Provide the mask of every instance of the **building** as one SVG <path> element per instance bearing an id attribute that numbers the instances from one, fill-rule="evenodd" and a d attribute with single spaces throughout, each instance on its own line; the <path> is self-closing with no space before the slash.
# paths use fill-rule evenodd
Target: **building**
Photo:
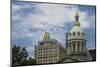
<path id="1" fill-rule="evenodd" d="M 81 27 L 79 20 L 79 14 L 80 13 L 76 12 L 74 25 L 73 26 L 70 32 L 67 33 L 66 38 L 66 47 L 67 45 L 66 50 L 67 48 L 66 55 L 67 53 L 65 60 L 64 58 L 63 62 L 74 62 L 87 61 L 92 61 L 92 59 L 89 52 L 86 47 L 86 41 L 87 43 L 86 34 Z"/>
<path id="2" fill-rule="evenodd" d="M 55 39 L 51 39 L 50 36 L 49 32 L 45 32 L 43 39 L 43 40 L 38 42 L 38 46 L 35 47 L 35 56 L 37 64 L 43 64 L 54 63 L 58 63 L 73 62 L 79 62 L 83 61 L 81 62 L 88 61 L 92 61 L 92 58 L 89 52 L 86 47 L 86 41 L 87 43 L 86 34 L 81 27 L 79 19 L 79 14 L 77 11 L 75 15 L 75 20 L 74 24 L 72 28 L 66 35 L 66 48 L 62 47 L 61 44 L 62 43 L 60 43 L 56 40 Z"/>
<path id="3" fill-rule="evenodd" d="M 35 56 L 37 64 L 43 64 L 56 63 L 60 62 L 61 60 L 65 58 L 66 54 L 66 52 L 65 48 L 60 45 L 62 44 L 57 41 L 58 40 L 52 39 L 51 40 L 49 32 L 45 32 L 43 39 L 43 40 L 38 42 L 38 46 L 35 47 Z"/>
<path id="4" fill-rule="evenodd" d="M 92 58 L 92 61 L 96 61 L 96 49 L 89 49 L 89 52 Z"/>

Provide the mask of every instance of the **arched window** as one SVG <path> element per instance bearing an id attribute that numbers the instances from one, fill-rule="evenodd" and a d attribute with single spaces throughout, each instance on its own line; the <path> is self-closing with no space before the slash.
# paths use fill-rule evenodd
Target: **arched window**
<path id="1" fill-rule="evenodd" d="M 75 35 L 75 32 L 73 32 L 73 35 Z"/>
<path id="2" fill-rule="evenodd" d="M 80 35 L 80 32 L 76 33 L 79 35 Z"/>

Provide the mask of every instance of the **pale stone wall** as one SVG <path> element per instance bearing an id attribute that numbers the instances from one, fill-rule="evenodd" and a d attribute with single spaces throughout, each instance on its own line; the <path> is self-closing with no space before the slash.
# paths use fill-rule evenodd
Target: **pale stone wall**
<path id="1" fill-rule="evenodd" d="M 73 32 L 75 33 L 74 36 L 72 30 L 70 34 L 70 32 L 68 33 L 67 34 L 67 41 L 66 41 L 68 46 L 67 46 L 66 50 L 67 48 L 67 55 L 74 59 L 77 59 L 79 61 L 91 61 L 91 57 L 86 47 L 86 34 L 83 33 L 85 32 L 80 32 L 79 36 L 77 32 Z"/>
<path id="2" fill-rule="evenodd" d="M 54 44 L 46 43 L 45 45 L 45 43 L 42 45 L 38 45 L 37 49 L 36 47 L 37 53 L 36 51 L 37 56 L 36 54 L 37 59 L 36 57 L 37 64 L 43 64 L 52 63 L 56 63 L 63 59 L 64 57 L 65 59 L 66 53 L 65 47 L 64 49 L 61 45 L 60 47 L 61 44 L 60 43 Z"/>

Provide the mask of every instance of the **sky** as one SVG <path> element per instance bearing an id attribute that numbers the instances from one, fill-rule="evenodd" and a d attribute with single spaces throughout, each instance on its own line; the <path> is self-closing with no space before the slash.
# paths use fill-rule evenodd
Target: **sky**
<path id="1" fill-rule="evenodd" d="M 12 38 L 12 45 L 16 45 L 15 44 L 19 46 L 24 47 L 26 48 L 29 54 L 29 56 L 34 58 L 34 46 L 39 44 L 37 42 L 43 40 L 43 35 L 47 30 L 50 34 L 51 39 L 55 39 L 59 41 L 62 45 L 64 48 L 66 45 L 66 36 L 65 34 L 70 31 L 73 26 L 75 19 L 75 17 L 74 17 L 77 10 L 78 10 L 79 14 L 79 19 L 82 29 L 86 32 L 87 38 L 87 47 L 88 49 L 92 49 L 95 48 L 95 19 L 96 21 L 95 16 L 95 6 L 83 5 L 76 5 L 60 4 L 44 3 L 27 2 L 19 2 L 14 1 L 13 3 L 12 1 L 12 20 L 11 24 L 12 30 L 11 28 Z"/>

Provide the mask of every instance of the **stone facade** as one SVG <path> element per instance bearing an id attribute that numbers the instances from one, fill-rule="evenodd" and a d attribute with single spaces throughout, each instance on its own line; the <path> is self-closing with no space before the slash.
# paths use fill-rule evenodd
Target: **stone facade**
<path id="1" fill-rule="evenodd" d="M 86 47 L 86 41 L 87 43 L 86 36 L 86 35 L 82 28 L 81 28 L 79 20 L 79 16 L 78 11 L 75 16 L 75 20 L 74 25 L 71 30 L 72 31 L 68 32 L 66 36 L 68 37 L 66 37 L 67 41 L 66 39 L 67 44 L 66 42 L 67 48 L 66 46 L 67 52 L 66 50 L 67 54 L 67 57 L 69 57 L 78 61 L 92 61 L 92 59 Z M 66 60 L 67 63 L 68 61 L 69 60 Z M 72 61 L 75 62 L 77 61 Z M 70 62 L 71 61 L 69 61 L 69 62 Z M 65 61 L 64 61 L 64 62 L 65 62 Z"/>
<path id="2" fill-rule="evenodd" d="M 61 42 L 60 44 L 57 40 L 53 39 L 48 39 L 47 37 L 49 36 L 45 37 L 45 35 L 48 33 L 45 33 L 43 40 L 44 41 L 39 41 L 38 46 L 35 47 L 35 56 L 37 64 L 43 64 L 56 63 L 60 62 L 61 60 L 65 58 L 66 54 L 66 52 L 65 48 L 61 46 Z"/>

